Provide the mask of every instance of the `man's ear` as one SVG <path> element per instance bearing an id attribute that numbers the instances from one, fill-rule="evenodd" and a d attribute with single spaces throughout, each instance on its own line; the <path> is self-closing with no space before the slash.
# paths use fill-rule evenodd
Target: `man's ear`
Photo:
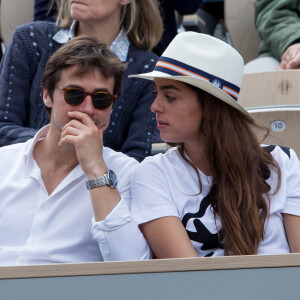
<path id="1" fill-rule="evenodd" d="M 50 108 L 52 107 L 52 100 L 49 94 L 47 89 L 43 89 L 43 100 L 45 105 Z"/>
<path id="2" fill-rule="evenodd" d="M 131 0 L 121 0 L 120 3 L 122 5 L 126 5 L 132 2 L 131 1 Z"/>

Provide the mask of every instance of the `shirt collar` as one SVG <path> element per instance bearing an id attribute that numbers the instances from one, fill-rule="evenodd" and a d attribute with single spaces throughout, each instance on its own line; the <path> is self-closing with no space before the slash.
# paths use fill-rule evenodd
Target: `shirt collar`
<path id="1" fill-rule="evenodd" d="M 29 145 L 25 153 L 26 169 L 33 163 L 33 150 L 38 141 L 41 140 L 45 138 L 49 130 L 49 125 L 45 125 L 47 126 L 42 127 L 36 134 L 33 139 L 29 140 Z"/>
<path id="2" fill-rule="evenodd" d="M 118 35 L 113 42 L 110 47 L 110 48 L 114 54 L 116 54 L 121 61 L 126 61 L 129 47 L 130 46 L 130 42 L 125 32 L 124 28 L 122 28 Z M 75 30 L 78 23 L 78 21 L 74 20 L 71 25 L 70 29 L 61 28 L 54 36 L 53 39 L 58 43 L 63 44 L 75 37 Z"/>
<path id="3" fill-rule="evenodd" d="M 118 35 L 113 42 L 110 47 L 110 48 L 115 55 L 117 55 L 120 60 L 124 62 L 125 60 L 126 62 L 130 42 L 127 35 L 126 34 L 124 28 L 122 28 Z"/>
<path id="4" fill-rule="evenodd" d="M 65 43 L 71 39 L 75 37 L 75 30 L 78 22 L 77 21 L 73 21 L 71 25 L 70 29 L 62 28 L 53 36 L 54 41 L 55 41 L 60 44 L 64 44 Z"/>

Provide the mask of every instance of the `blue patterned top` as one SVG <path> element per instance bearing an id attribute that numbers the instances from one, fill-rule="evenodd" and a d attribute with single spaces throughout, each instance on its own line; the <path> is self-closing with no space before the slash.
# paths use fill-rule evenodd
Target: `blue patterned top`
<path id="1" fill-rule="evenodd" d="M 113 42 L 110 47 L 110 48 L 118 57 L 122 62 L 126 61 L 127 56 L 130 43 L 130 42 L 125 32 L 124 28 L 122 28 L 118 35 Z M 64 44 L 65 43 L 69 40 L 75 37 L 75 31 L 78 24 L 78 23 L 79 22 L 74 20 L 70 28 L 71 29 L 66 29 L 62 28 L 54 35 L 53 39 L 58 43 Z"/>
<path id="2" fill-rule="evenodd" d="M 14 32 L 3 57 L 0 67 L 0 146 L 23 142 L 33 137 L 37 130 L 50 122 L 43 100 L 41 84 L 41 80 L 47 60 L 62 44 L 52 39 L 61 29 L 52 22 L 37 21 L 18 27 Z M 129 43 L 128 53 L 126 59 L 128 64 L 123 82 L 121 95 L 116 99 L 108 128 L 104 131 L 104 145 L 133 157 L 140 161 L 151 153 L 151 144 L 161 142 L 156 125 L 155 115 L 150 110 L 150 106 L 154 100 L 153 85 L 151 81 L 135 78 L 128 78 L 128 75 L 152 71 L 158 58 L 154 53 L 134 47 L 133 43 Z M 125 41 L 122 36 L 120 40 Z M 124 51 L 119 52 L 124 55 Z"/>

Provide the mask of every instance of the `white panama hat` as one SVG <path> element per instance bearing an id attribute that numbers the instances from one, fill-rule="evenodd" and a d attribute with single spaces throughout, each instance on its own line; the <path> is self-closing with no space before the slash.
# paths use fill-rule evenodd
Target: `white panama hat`
<path id="1" fill-rule="evenodd" d="M 192 85 L 209 93 L 240 111 L 253 121 L 254 119 L 242 106 L 237 103 L 240 89 L 242 83 L 244 67 L 244 62 L 242 57 L 233 47 L 222 41 L 209 35 L 193 32 L 185 32 L 177 34 L 159 59 L 153 71 L 148 73 L 132 75 L 128 77 L 136 77 L 151 80 L 155 78 L 163 78 L 177 80 Z"/>

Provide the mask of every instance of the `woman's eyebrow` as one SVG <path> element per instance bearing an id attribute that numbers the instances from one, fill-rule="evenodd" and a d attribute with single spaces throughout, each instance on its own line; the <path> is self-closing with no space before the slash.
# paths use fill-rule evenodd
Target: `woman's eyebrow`
<path id="1" fill-rule="evenodd" d="M 157 87 L 161 90 L 166 90 L 171 89 L 175 90 L 180 91 L 180 89 L 173 85 L 165 85 Z"/>

